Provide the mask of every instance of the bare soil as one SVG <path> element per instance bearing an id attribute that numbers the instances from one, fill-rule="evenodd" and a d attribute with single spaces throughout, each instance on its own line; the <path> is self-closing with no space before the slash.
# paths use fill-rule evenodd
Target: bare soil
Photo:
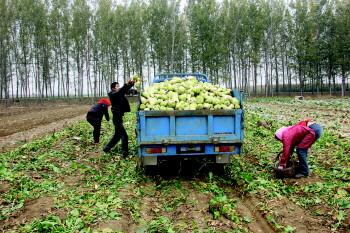
<path id="1" fill-rule="evenodd" d="M 6 109 L 2 109 L 0 113 L 0 119 L 2 123 L 2 126 L 0 130 L 0 137 L 6 136 L 14 133 L 24 131 L 42 125 L 46 124 L 60 120 L 74 117 L 86 113 L 88 110 L 89 106 L 85 105 L 56 105 L 58 106 L 40 107 L 10 107 Z"/>
<path id="2" fill-rule="evenodd" d="M 54 211 L 54 200 L 50 197 L 41 197 L 39 198 L 34 200 L 26 201 L 23 208 L 13 213 L 13 214 L 10 218 L 0 222 L 1 227 L 3 230 L 8 229 L 13 229 L 17 227 L 26 223 L 29 223 L 35 219 L 41 218 L 48 215 Z"/>
<path id="3" fill-rule="evenodd" d="M 34 107 L 18 107 L 0 108 L 0 120 L 1 124 L 0 133 L 0 152 L 12 149 L 25 143 L 49 133 L 53 133 L 77 121 L 84 119 L 85 115 L 89 108 L 88 105 L 59 105 L 55 106 L 45 107 L 40 106 Z"/>
<path id="4" fill-rule="evenodd" d="M 288 225 L 292 226 L 296 228 L 295 232 L 302 233 L 329 233 L 331 230 L 326 222 L 322 218 L 313 216 L 307 211 L 303 209 L 289 200 L 285 198 L 281 198 L 269 204 L 276 216 L 275 217 L 278 222 L 286 226 Z"/>
<path id="5" fill-rule="evenodd" d="M 135 232 L 135 231 L 132 224 L 131 226 L 129 220 L 123 218 L 119 220 L 111 220 L 100 222 L 97 227 L 98 231 L 107 232 Z M 127 231 L 124 230 L 127 229 Z"/>
<path id="6" fill-rule="evenodd" d="M 311 173 L 307 178 L 303 178 L 299 179 L 295 178 L 291 178 L 283 179 L 283 182 L 289 185 L 299 186 L 303 186 L 313 184 L 319 182 L 323 182 L 323 180 L 319 177 L 313 173 Z"/>
<path id="7" fill-rule="evenodd" d="M 65 176 L 61 179 L 65 184 L 65 185 L 69 187 L 76 186 L 79 184 L 80 184 L 81 180 L 83 179 L 83 175 L 79 175 L 81 174 L 77 175 Z"/>
<path id="8" fill-rule="evenodd" d="M 5 181 L 0 181 L 0 194 L 3 193 L 5 193 L 9 190 L 10 186 L 9 182 Z"/>
<path id="9" fill-rule="evenodd" d="M 254 199 L 250 197 L 246 197 L 248 198 L 245 198 L 239 202 L 237 208 L 238 212 L 240 215 L 245 217 L 250 220 L 247 224 L 248 228 L 250 232 L 259 233 L 264 233 L 275 232 L 273 227 L 269 224 L 259 211 L 258 205 Z"/>

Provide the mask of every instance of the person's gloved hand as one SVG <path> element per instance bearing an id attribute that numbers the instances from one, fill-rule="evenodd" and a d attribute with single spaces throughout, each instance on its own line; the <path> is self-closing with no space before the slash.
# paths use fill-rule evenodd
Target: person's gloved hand
<path id="1" fill-rule="evenodd" d="M 284 170 L 284 167 L 280 165 L 276 168 L 279 170 Z"/>

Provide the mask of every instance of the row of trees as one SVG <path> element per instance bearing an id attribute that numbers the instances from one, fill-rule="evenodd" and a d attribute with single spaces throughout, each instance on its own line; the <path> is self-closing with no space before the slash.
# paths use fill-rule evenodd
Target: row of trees
<path id="1" fill-rule="evenodd" d="M 326 91 L 332 94 L 340 85 L 343 96 L 348 86 L 348 76 L 350 68 L 350 1 L 332 0 L 297 0 L 289 2 L 276 0 L 225 0 L 218 2 L 214 0 L 192 0 L 183 8 L 178 0 L 134 0 L 120 5 L 110 0 L 100 0 L 96 6 L 85 0 L 0 0 L 0 98 L 41 96 L 92 96 L 105 95 L 109 83 L 115 80 L 120 81 L 128 79 L 133 73 L 143 77 L 143 84 L 150 83 L 154 74 L 164 72 L 202 72 L 208 74 L 213 82 L 242 89 L 251 94 L 263 93 L 273 95 L 283 91 L 290 91 L 296 87 L 302 92 L 309 90 L 317 92 Z"/>

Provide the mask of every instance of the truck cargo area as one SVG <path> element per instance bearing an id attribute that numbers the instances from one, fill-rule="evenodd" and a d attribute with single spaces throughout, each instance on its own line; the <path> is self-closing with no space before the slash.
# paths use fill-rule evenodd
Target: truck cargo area
<path id="1" fill-rule="evenodd" d="M 181 159 L 205 159 L 212 162 L 220 164 L 226 164 L 230 163 L 231 156 L 240 154 L 244 136 L 244 116 L 242 95 L 239 91 L 235 90 L 229 94 L 239 100 L 240 108 L 232 109 L 211 109 L 189 110 L 143 110 L 139 109 L 137 113 L 137 126 L 138 150 L 143 166 L 151 166 L 156 165 L 163 160 L 180 158 Z M 165 75 L 157 77 L 155 84 L 170 79 L 176 75 Z M 206 75 L 197 75 L 196 78 L 202 82 L 208 82 Z M 186 74 L 180 74 L 179 77 L 186 77 Z"/>

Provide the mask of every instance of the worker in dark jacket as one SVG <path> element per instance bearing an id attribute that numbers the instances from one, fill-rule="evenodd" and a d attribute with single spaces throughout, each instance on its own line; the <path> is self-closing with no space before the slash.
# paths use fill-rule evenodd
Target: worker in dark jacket
<path id="1" fill-rule="evenodd" d="M 296 178 L 305 177 L 309 175 L 309 169 L 307 161 L 308 150 L 312 145 L 321 135 L 323 131 L 322 127 L 318 124 L 305 120 L 307 121 L 302 121 L 295 125 L 287 127 L 283 127 L 277 130 L 275 134 L 275 138 L 280 141 L 281 141 L 283 145 L 283 149 L 281 157 L 280 157 L 278 169 L 282 170 L 286 168 L 287 162 L 292 154 L 296 146 L 296 151 L 298 156 L 299 164 L 299 171 L 297 171 Z"/>
<path id="2" fill-rule="evenodd" d="M 93 132 L 94 143 L 97 144 L 99 143 L 101 124 L 103 116 L 103 114 L 108 122 L 109 120 L 108 108 L 111 104 L 108 98 L 101 98 L 96 105 L 92 106 L 90 110 L 88 112 L 86 118 L 88 122 L 92 125 L 94 129 Z"/>
<path id="3" fill-rule="evenodd" d="M 125 112 L 130 112 L 130 106 L 128 101 L 125 95 L 130 88 L 134 85 L 134 81 L 131 80 L 124 84 L 122 88 L 119 88 L 119 84 L 116 82 L 111 83 L 111 92 L 108 93 L 112 106 L 111 110 L 113 114 L 113 123 L 115 127 L 115 131 L 113 136 L 103 150 L 106 153 L 110 151 L 119 141 L 121 138 L 122 146 L 122 152 L 123 156 L 128 156 L 128 136 L 126 131 L 123 125 L 123 116 Z"/>

